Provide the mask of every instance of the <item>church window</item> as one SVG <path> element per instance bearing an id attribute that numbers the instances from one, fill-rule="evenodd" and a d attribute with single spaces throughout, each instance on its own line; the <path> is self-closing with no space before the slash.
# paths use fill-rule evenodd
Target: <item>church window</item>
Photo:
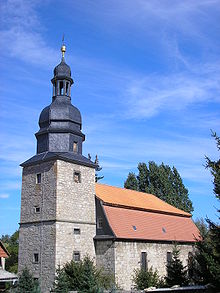
<path id="1" fill-rule="evenodd" d="M 35 263 L 39 263 L 39 254 L 38 253 L 34 253 L 33 258 L 33 262 Z"/>
<path id="2" fill-rule="evenodd" d="M 35 206 L 34 209 L 35 213 L 40 213 L 40 207 L 39 206 Z"/>
<path id="3" fill-rule="evenodd" d="M 167 252 L 167 265 L 169 265 L 172 259 L 172 253 L 171 252 Z"/>
<path id="4" fill-rule="evenodd" d="M 41 173 L 38 173 L 36 176 L 36 182 L 37 184 L 41 184 Z"/>
<path id="5" fill-rule="evenodd" d="M 81 234 L 80 228 L 74 228 L 74 234 L 77 235 Z"/>
<path id="6" fill-rule="evenodd" d="M 75 262 L 79 262 L 80 260 L 80 252 L 78 251 L 74 251 L 73 254 L 73 259 Z"/>
<path id="7" fill-rule="evenodd" d="M 74 140 L 73 147 L 73 152 L 77 153 L 78 151 L 78 143 L 75 141 Z"/>
<path id="8" fill-rule="evenodd" d="M 97 227 L 98 229 L 102 229 L 103 227 L 103 222 L 102 217 L 98 217 L 97 222 Z"/>
<path id="9" fill-rule="evenodd" d="M 74 171 L 74 182 L 79 183 L 81 182 L 81 178 L 80 173 L 79 171 Z"/>
<path id="10" fill-rule="evenodd" d="M 145 271 L 147 271 L 147 253 L 145 252 L 141 252 L 141 269 Z"/>

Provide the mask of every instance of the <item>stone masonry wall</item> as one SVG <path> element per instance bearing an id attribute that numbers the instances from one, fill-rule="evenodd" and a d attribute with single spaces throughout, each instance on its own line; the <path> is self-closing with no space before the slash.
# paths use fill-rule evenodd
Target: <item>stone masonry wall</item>
<path id="1" fill-rule="evenodd" d="M 95 169 L 59 160 L 57 163 L 57 187 L 56 216 L 57 220 L 56 229 L 56 265 L 63 264 L 73 258 L 73 252 L 76 251 L 80 252 L 80 256 L 81 258 L 87 254 L 91 256 L 95 261 L 95 252 L 93 239 L 96 233 L 95 210 Z M 74 171 L 80 172 L 80 182 L 78 183 L 74 181 Z M 80 228 L 80 235 L 74 235 L 74 228 Z"/>
<path id="2" fill-rule="evenodd" d="M 113 241 L 112 240 L 108 240 L 104 241 L 99 240 L 95 242 L 96 256 L 96 261 L 97 267 L 102 268 L 103 268 L 105 272 L 112 274 L 114 277 L 115 269 L 115 246 Z"/>
<path id="3" fill-rule="evenodd" d="M 52 161 L 50 162 L 46 162 L 36 165 L 23 168 L 21 203 L 21 221 L 19 232 L 19 271 L 20 273 L 25 266 L 33 273 L 34 277 L 38 278 L 43 292 L 48 292 L 48 288 L 51 286 L 54 279 L 55 271 L 55 236 L 56 200 L 56 182 L 57 166 L 56 162 Z M 41 175 L 41 183 L 37 185 L 36 176 L 39 172 Z M 34 263 L 34 253 L 39 254 L 39 259 L 38 263 Z M 35 208 L 36 206 L 40 208 L 40 212 L 36 212 Z"/>
<path id="4" fill-rule="evenodd" d="M 47 222 L 48 223 L 28 224 L 21 225 L 19 232 L 19 273 L 23 270 L 25 266 L 30 270 L 34 277 L 39 279 L 40 285 L 43 293 L 48 292 L 53 282 L 55 274 L 55 223 Z M 38 253 L 39 257 L 39 262 L 37 263 L 34 262 L 34 253 Z"/>
<path id="5" fill-rule="evenodd" d="M 56 162 L 52 161 L 32 166 L 26 167 L 23 169 L 22 182 L 21 205 L 21 223 L 28 222 L 44 220 L 48 220 L 55 219 L 56 215 L 56 179 L 57 167 Z M 41 175 L 41 184 L 36 184 L 36 176 L 39 172 Z M 35 213 L 34 207 L 39 205 L 40 209 L 40 213 Z"/>
<path id="6" fill-rule="evenodd" d="M 152 266 L 154 270 L 157 269 L 160 276 L 166 276 L 167 252 L 172 252 L 173 248 L 173 244 L 157 243 L 133 242 L 115 241 L 115 279 L 119 286 L 125 290 L 129 290 L 133 287 L 132 281 L 132 277 L 134 273 L 134 269 L 140 268 L 141 264 L 141 252 L 146 252 L 147 256 L 148 268 Z M 187 265 L 188 253 L 193 250 L 192 245 L 186 244 L 182 244 L 178 246 L 180 249 L 180 258 L 183 262 L 183 265 Z"/>
<path id="7" fill-rule="evenodd" d="M 73 255 L 74 251 L 76 252 L 80 252 L 80 257 L 82 260 L 84 256 L 88 255 L 95 261 L 95 256 L 93 239 L 94 235 L 94 225 L 86 224 L 71 223 L 63 222 L 57 222 L 56 225 L 56 267 L 59 265 L 63 265 L 73 259 Z M 80 228 L 80 235 L 74 234 L 74 228 Z"/>
<path id="8" fill-rule="evenodd" d="M 57 208 L 56 216 L 58 220 L 68 220 L 72 222 L 77 222 L 90 223 L 95 225 L 95 170 L 92 168 L 58 160 L 57 163 L 57 195 L 56 210 Z M 81 182 L 77 184 L 74 180 L 74 171 L 80 172 Z"/>

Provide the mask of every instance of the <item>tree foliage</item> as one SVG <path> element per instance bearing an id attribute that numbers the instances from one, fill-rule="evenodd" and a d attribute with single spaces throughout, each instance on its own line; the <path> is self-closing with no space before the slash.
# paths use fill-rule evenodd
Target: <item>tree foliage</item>
<path id="1" fill-rule="evenodd" d="M 201 237 L 200 241 L 198 241 L 197 245 L 197 249 L 196 258 L 197 264 L 196 277 L 198 282 L 205 284 L 209 283 L 213 285 L 216 290 L 220 290 L 220 228 L 219 224 L 215 223 L 209 219 L 206 219 L 209 229 L 203 233 L 201 233 Z M 213 161 L 210 158 L 206 157 L 206 167 L 210 170 L 213 177 L 213 182 L 214 186 L 213 190 L 215 195 L 218 200 L 220 200 L 220 159 Z M 216 133 L 212 133 L 212 135 L 216 141 L 218 151 L 220 151 L 220 139 Z M 220 212 L 218 209 L 218 213 Z"/>
<path id="2" fill-rule="evenodd" d="M 189 198 L 188 191 L 185 187 L 182 180 L 180 175 L 175 167 L 171 167 L 163 164 L 159 165 L 152 161 L 151 160 L 148 164 L 144 163 L 138 163 L 138 175 L 135 175 L 135 173 L 129 173 L 124 185 L 125 188 L 153 194 L 170 204 L 187 212 L 192 212 L 193 210 L 192 202 Z"/>
<path id="3" fill-rule="evenodd" d="M 15 290 L 16 293 L 41 293 L 38 281 L 34 279 L 32 275 L 26 267 L 22 272 L 20 276 Z"/>
<path id="4" fill-rule="evenodd" d="M 167 271 L 166 282 L 168 286 L 178 285 L 182 286 L 187 284 L 187 270 L 183 265 L 180 259 L 179 258 L 179 254 L 180 252 L 176 245 L 175 244 L 173 250 L 172 254 L 172 258 L 168 264 L 167 267 Z"/>
<path id="5" fill-rule="evenodd" d="M 143 290 L 150 287 L 160 287 L 163 285 L 163 281 L 159 276 L 157 271 L 153 271 L 152 266 L 151 268 L 147 270 L 139 269 L 135 269 L 134 271 L 134 275 L 132 280 L 134 283 L 134 285 L 135 289 L 139 290 Z"/>
<path id="6" fill-rule="evenodd" d="M 5 269 L 10 272 L 17 273 L 18 269 L 18 249 L 19 233 L 17 230 L 16 232 L 11 235 L 12 236 L 7 235 L 3 235 L 1 238 L 1 240 L 4 244 L 10 255 L 8 259 L 7 257 L 5 268 Z"/>
<path id="7" fill-rule="evenodd" d="M 55 280 L 53 292 L 60 292 L 65 293 L 71 290 L 74 290 L 80 292 L 85 292 L 96 293 L 101 292 L 100 290 L 112 288 L 113 284 L 113 277 L 104 273 L 100 270 L 96 268 L 92 260 L 87 256 L 81 261 L 77 262 L 71 261 L 66 263 L 63 268 L 58 267 L 57 273 L 56 280 Z"/>

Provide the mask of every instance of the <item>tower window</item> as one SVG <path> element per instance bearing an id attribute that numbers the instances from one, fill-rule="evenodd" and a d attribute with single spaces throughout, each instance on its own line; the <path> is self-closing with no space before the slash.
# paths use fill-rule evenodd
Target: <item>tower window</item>
<path id="1" fill-rule="evenodd" d="M 78 251 L 74 251 L 73 254 L 73 259 L 75 262 L 79 262 L 80 260 L 80 252 Z"/>
<path id="2" fill-rule="evenodd" d="M 78 143 L 75 141 L 74 140 L 73 147 L 73 152 L 77 153 L 78 151 Z"/>
<path id="3" fill-rule="evenodd" d="M 35 214 L 36 213 L 40 213 L 40 207 L 39 206 L 35 206 L 34 209 Z"/>
<path id="4" fill-rule="evenodd" d="M 81 182 L 81 176 L 79 171 L 74 171 L 74 182 L 79 183 Z"/>
<path id="5" fill-rule="evenodd" d="M 97 222 L 97 227 L 98 229 L 102 229 L 103 227 L 103 222 L 102 217 L 98 217 Z"/>
<path id="6" fill-rule="evenodd" d="M 64 93 L 64 88 L 62 80 L 60 83 L 60 95 L 63 95 Z"/>
<path id="7" fill-rule="evenodd" d="M 39 263 L 39 254 L 38 253 L 34 253 L 33 258 L 33 262 L 35 263 Z"/>
<path id="8" fill-rule="evenodd" d="M 81 234 L 80 228 L 74 228 L 74 234 L 77 235 Z"/>
<path id="9" fill-rule="evenodd" d="M 36 182 L 37 184 L 41 184 L 41 173 L 38 173 L 36 176 Z"/>
<path id="10" fill-rule="evenodd" d="M 145 271 L 147 271 L 147 253 L 145 252 L 141 252 L 141 269 Z"/>
<path id="11" fill-rule="evenodd" d="M 69 84 L 70 83 L 66 82 L 66 95 L 70 96 L 69 95 Z"/>

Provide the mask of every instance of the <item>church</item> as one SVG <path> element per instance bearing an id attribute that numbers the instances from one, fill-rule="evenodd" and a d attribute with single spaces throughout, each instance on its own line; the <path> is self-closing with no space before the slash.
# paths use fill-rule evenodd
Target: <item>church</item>
<path id="1" fill-rule="evenodd" d="M 119 287 L 129 291 L 132 287 L 132 277 L 134 269 L 141 268 L 146 269 L 152 267 L 157 270 L 161 276 L 166 275 L 166 264 L 172 256 L 173 242 L 178 243 L 180 250 L 180 257 L 184 265 L 186 265 L 199 233 L 189 214 L 168 204 L 153 195 L 103 184 L 95 183 L 95 171 L 98 167 L 97 163 L 82 155 L 82 147 L 86 137 L 82 132 L 82 121 L 80 112 L 71 102 L 71 88 L 73 84 L 70 67 L 66 64 L 64 56 L 66 49 L 64 44 L 61 48 L 62 56 L 61 63 L 54 68 L 54 76 L 51 81 L 53 86 L 53 95 L 51 104 L 43 109 L 39 118 L 39 131 L 35 134 L 37 141 L 37 154 L 20 165 L 23 167 L 22 178 L 21 211 L 19 234 L 19 273 L 25 266 L 29 269 L 34 277 L 38 279 L 43 293 L 49 293 L 55 277 L 56 268 L 71 260 L 80 261 L 85 255 L 89 255 L 99 267 L 113 275 Z"/>

